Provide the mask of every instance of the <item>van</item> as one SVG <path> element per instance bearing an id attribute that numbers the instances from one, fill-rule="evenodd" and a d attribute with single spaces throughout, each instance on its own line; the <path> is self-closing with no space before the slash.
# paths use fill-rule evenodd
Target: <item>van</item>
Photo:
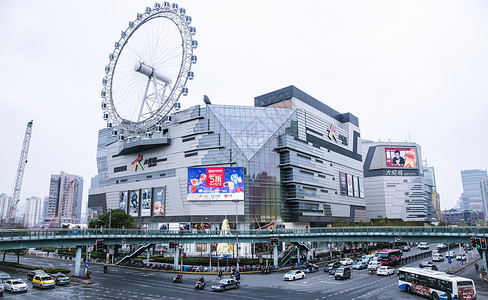
<path id="1" fill-rule="evenodd" d="M 345 266 L 337 269 L 335 273 L 335 279 L 347 279 L 351 277 L 351 268 L 347 266 Z"/>

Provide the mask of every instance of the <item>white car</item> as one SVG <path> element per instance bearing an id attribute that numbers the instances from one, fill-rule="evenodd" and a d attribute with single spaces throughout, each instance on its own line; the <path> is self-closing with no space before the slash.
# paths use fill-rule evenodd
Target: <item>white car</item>
<path id="1" fill-rule="evenodd" d="M 28 289 L 28 285 L 21 279 L 9 279 L 5 281 L 4 286 L 4 287 L 6 291 L 15 292 L 26 292 Z"/>
<path id="2" fill-rule="evenodd" d="M 341 259 L 340 262 L 343 265 L 351 265 L 355 262 L 352 259 L 348 258 L 343 258 L 345 259 Z"/>
<path id="3" fill-rule="evenodd" d="M 305 273 L 301 270 L 292 270 L 288 272 L 283 276 L 283 280 L 293 280 L 305 278 Z"/>
<path id="4" fill-rule="evenodd" d="M 443 258 L 442 254 L 434 254 L 432 257 L 432 261 L 438 262 L 443 261 L 444 261 L 444 256 Z"/>
<path id="5" fill-rule="evenodd" d="M 445 248 L 448 246 L 444 243 L 440 243 L 438 244 L 437 244 L 436 248 L 438 249 Z"/>
<path id="6" fill-rule="evenodd" d="M 378 266 L 377 272 L 376 270 L 377 275 L 382 275 L 387 276 L 395 274 L 395 269 L 389 266 L 380 266 L 379 268 Z"/>
<path id="7" fill-rule="evenodd" d="M 445 255 L 446 257 L 450 257 L 452 258 L 456 257 L 456 255 L 454 251 L 447 251 Z"/>
<path id="8" fill-rule="evenodd" d="M 428 250 L 430 246 L 429 243 L 425 242 L 421 242 L 418 246 L 418 248 L 424 250 Z"/>
<path id="9" fill-rule="evenodd" d="M 456 260 L 461 260 L 466 261 L 467 257 L 466 258 L 466 254 L 459 254 L 456 256 Z"/>
<path id="10" fill-rule="evenodd" d="M 439 255 L 439 253 L 440 255 L 439 250 L 435 249 L 433 250 L 432 251 L 432 255 Z"/>
<path id="11" fill-rule="evenodd" d="M 368 265 L 368 270 L 372 270 L 374 271 L 378 269 L 379 266 L 380 268 L 380 264 L 376 261 L 371 261 Z"/>

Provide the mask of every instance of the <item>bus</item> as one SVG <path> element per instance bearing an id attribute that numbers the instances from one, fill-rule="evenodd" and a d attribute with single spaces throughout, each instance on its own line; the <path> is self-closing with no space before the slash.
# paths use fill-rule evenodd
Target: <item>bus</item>
<path id="1" fill-rule="evenodd" d="M 410 267 L 403 267 L 398 270 L 399 281 L 398 282 L 399 288 L 409 293 L 415 293 L 437 300 L 441 299 L 446 300 L 456 299 L 459 300 L 473 300 L 477 299 L 475 286 L 473 280 L 470 279 L 447 274 L 443 272 L 428 270 L 430 269 L 421 269 Z"/>
<path id="2" fill-rule="evenodd" d="M 61 226 L 62 229 L 86 229 L 88 228 L 87 224 L 78 224 L 66 223 L 62 223 Z"/>
<path id="3" fill-rule="evenodd" d="M 378 262 L 382 265 L 394 265 L 400 262 L 401 260 L 402 253 L 400 249 L 386 249 L 378 252 Z"/>

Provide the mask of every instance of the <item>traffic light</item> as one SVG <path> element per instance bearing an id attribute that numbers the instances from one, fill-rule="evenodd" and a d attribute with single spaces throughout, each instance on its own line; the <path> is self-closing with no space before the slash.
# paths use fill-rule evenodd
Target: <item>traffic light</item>
<path id="1" fill-rule="evenodd" d="M 272 245 L 275 246 L 279 244 L 279 239 L 275 239 L 273 238 L 271 239 L 270 240 Z"/>
<path id="2" fill-rule="evenodd" d="M 99 250 L 99 248 L 103 249 L 104 244 L 104 240 L 97 240 L 96 243 L 96 249 Z"/>
<path id="3" fill-rule="evenodd" d="M 471 244 L 473 248 L 477 248 L 477 238 L 473 237 L 471 239 Z"/>
<path id="4" fill-rule="evenodd" d="M 169 248 L 173 249 L 176 248 L 176 242 L 172 241 L 170 241 L 169 244 Z"/>
<path id="5" fill-rule="evenodd" d="M 480 248 L 483 249 L 487 249 L 487 242 L 486 238 L 480 238 Z"/>

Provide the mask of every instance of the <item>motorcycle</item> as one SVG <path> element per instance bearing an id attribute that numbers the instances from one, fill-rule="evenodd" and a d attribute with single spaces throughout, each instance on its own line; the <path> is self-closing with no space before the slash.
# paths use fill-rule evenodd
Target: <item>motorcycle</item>
<path id="1" fill-rule="evenodd" d="M 184 276 L 180 275 L 176 275 L 173 280 L 173 283 L 181 283 L 182 281 L 182 277 Z"/>
<path id="2" fill-rule="evenodd" d="M 205 287 L 205 282 L 197 281 L 195 285 L 195 289 L 203 290 Z"/>
<path id="3" fill-rule="evenodd" d="M 241 277 L 240 274 L 233 274 L 231 277 L 235 279 L 237 281 L 239 281 Z"/>
<path id="4" fill-rule="evenodd" d="M 374 275 L 376 272 L 376 270 L 372 269 L 368 269 L 368 274 L 370 275 Z"/>
<path id="5" fill-rule="evenodd" d="M 104 266 L 103 271 L 104 274 L 107 274 L 108 273 L 108 269 L 107 266 Z"/>

